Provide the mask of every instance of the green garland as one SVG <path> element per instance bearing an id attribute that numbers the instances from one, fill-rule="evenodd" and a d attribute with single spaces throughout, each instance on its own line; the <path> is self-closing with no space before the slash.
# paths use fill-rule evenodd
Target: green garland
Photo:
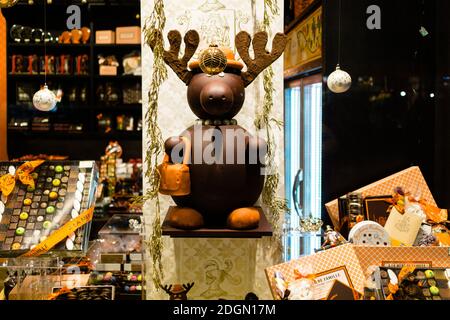
<path id="1" fill-rule="evenodd" d="M 283 214 L 289 212 L 288 205 L 286 199 L 277 196 L 280 179 L 278 168 L 274 160 L 276 147 L 272 124 L 274 124 L 279 127 L 283 126 L 283 122 L 271 117 L 274 105 L 273 97 L 275 92 L 273 81 L 274 73 L 272 65 L 263 72 L 264 99 L 262 112 L 258 113 L 255 120 L 255 125 L 258 130 L 265 130 L 267 145 L 267 158 L 266 163 L 271 164 L 270 171 L 266 177 L 262 195 L 262 202 L 269 210 L 269 217 L 274 228 L 275 232 L 276 240 L 280 239 L 281 235 L 279 228 L 280 220 Z M 273 16 L 279 15 L 279 9 L 277 4 L 277 0 L 264 0 L 264 10 L 263 31 L 270 32 L 271 21 Z"/>
<path id="2" fill-rule="evenodd" d="M 163 82 L 167 79 L 168 75 L 166 65 L 163 58 L 164 52 L 164 45 L 163 38 L 159 37 L 155 39 L 160 33 L 154 32 L 164 30 L 166 22 L 166 18 L 164 10 L 164 0 L 155 0 L 153 11 L 144 28 L 144 32 L 146 43 L 156 42 L 153 52 L 153 62 L 152 79 L 148 95 L 149 100 L 148 105 L 148 109 L 145 116 L 145 121 L 148 138 L 146 149 L 146 157 L 147 169 L 145 173 L 145 177 L 148 189 L 146 193 L 142 198 L 143 202 L 151 201 L 154 205 L 154 220 L 152 224 L 152 232 L 150 240 L 147 245 L 152 261 L 152 278 L 155 286 L 158 291 L 164 277 L 162 262 L 162 253 L 163 249 L 161 219 L 159 192 L 160 179 L 160 175 L 157 169 L 158 164 L 158 160 L 164 149 L 164 144 L 161 131 L 158 124 L 158 104 L 160 88 Z"/>

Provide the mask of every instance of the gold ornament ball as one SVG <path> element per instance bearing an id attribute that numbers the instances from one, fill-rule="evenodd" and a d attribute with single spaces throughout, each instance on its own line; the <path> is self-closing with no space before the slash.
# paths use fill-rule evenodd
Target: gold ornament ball
<path id="1" fill-rule="evenodd" d="M 227 58 L 222 50 L 221 50 L 216 46 L 210 46 L 209 48 L 204 50 L 201 54 L 199 64 L 201 70 L 205 73 L 211 75 L 216 75 L 222 73 L 225 69 L 227 65 Z"/>
<path id="2" fill-rule="evenodd" d="M 352 84 L 352 80 L 350 75 L 346 72 L 342 70 L 341 69 L 339 65 L 338 65 L 335 71 L 329 75 L 327 82 L 328 87 L 332 92 L 337 93 L 342 93 L 347 92 L 350 88 Z"/>
<path id="3" fill-rule="evenodd" d="M 18 0 L 0 0 L 0 8 L 7 8 L 11 7 L 15 5 L 20 1 Z"/>

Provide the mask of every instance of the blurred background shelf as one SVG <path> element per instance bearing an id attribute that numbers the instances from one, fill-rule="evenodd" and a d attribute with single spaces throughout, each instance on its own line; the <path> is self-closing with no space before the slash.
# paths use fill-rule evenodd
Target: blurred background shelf
<path id="1" fill-rule="evenodd" d="M 142 76 L 124 75 L 122 61 L 124 57 L 136 51 L 140 53 L 142 44 L 95 44 L 95 32 L 99 30 L 113 30 L 125 26 L 140 26 L 140 0 L 128 0 L 90 1 L 86 4 L 79 1 L 59 0 L 48 6 L 47 15 L 51 17 L 66 17 L 67 5 L 80 4 L 82 27 L 88 27 L 92 32 L 88 43 L 73 44 L 47 43 L 47 55 L 69 55 L 73 58 L 80 55 L 88 55 L 88 75 L 62 74 L 47 74 L 47 83 L 50 89 L 54 91 L 61 89 L 63 93 L 62 100 L 55 111 L 46 113 L 38 111 L 29 105 L 34 94 L 44 83 L 45 76 L 41 74 L 7 74 L 8 90 L 8 153 L 11 158 L 17 158 L 27 154 L 59 154 L 63 152 L 72 159 L 100 159 L 109 140 L 123 141 L 125 158 L 142 158 L 142 132 L 137 129 L 141 127 L 142 113 L 142 103 L 125 104 L 124 92 L 130 86 L 141 86 Z M 2 12 L 7 21 L 8 39 L 7 53 L 8 59 L 8 71 L 12 70 L 11 56 L 16 55 L 27 57 L 31 55 L 44 56 L 44 43 L 19 43 L 10 37 L 9 30 L 14 24 L 44 29 L 43 15 L 37 12 L 42 9 L 42 1 L 36 1 L 32 6 L 26 1 L 20 1 L 18 5 Z M 100 76 L 98 60 L 99 55 L 116 57 L 119 63 L 118 76 Z M 62 34 L 66 25 L 59 19 L 48 19 L 48 31 L 55 35 Z M 83 132 L 69 132 L 53 131 L 54 125 L 65 123 L 74 127 L 82 124 Z M 112 85 L 119 94 L 119 102 L 107 104 L 103 99 L 110 93 L 108 87 Z M 44 126 L 47 120 L 52 131 L 31 131 L 32 122 Z M 115 130 L 120 126 L 127 127 L 127 118 L 132 118 L 133 132 Z M 19 131 L 12 127 L 14 123 L 28 123 L 28 130 Z M 100 133 L 104 128 L 99 126 L 101 121 L 112 128 L 110 133 Z M 22 103 L 28 100 L 28 105 Z"/>

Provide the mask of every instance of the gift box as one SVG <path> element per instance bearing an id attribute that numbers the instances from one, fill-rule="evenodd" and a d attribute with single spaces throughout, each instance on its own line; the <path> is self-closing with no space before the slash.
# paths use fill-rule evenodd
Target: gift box
<path id="1" fill-rule="evenodd" d="M 373 271 L 373 267 L 381 266 L 391 268 L 400 268 L 406 265 L 413 265 L 419 268 L 450 268 L 450 252 L 449 248 L 441 247 L 379 247 L 357 246 L 351 244 L 347 244 L 282 264 L 267 268 L 265 271 L 272 294 L 275 300 L 281 299 L 277 289 L 275 274 L 281 274 L 288 284 L 296 279 L 296 268 L 307 265 L 312 266 L 314 274 L 314 280 L 318 289 L 316 287 L 315 299 L 326 299 L 335 284 L 339 282 L 355 290 L 361 295 L 364 291 L 365 280 L 369 277 Z"/>
<path id="2" fill-rule="evenodd" d="M 103 30 L 101 31 L 96 31 L 96 44 L 115 44 L 115 40 L 116 40 L 115 36 L 115 32 L 110 30 Z"/>
<path id="3" fill-rule="evenodd" d="M 116 44 L 140 44 L 141 42 L 141 30 L 139 26 L 133 26 L 129 27 L 120 27 L 116 28 Z"/>
<path id="4" fill-rule="evenodd" d="M 393 268 L 400 268 L 405 265 L 413 265 L 419 268 L 450 268 L 450 252 L 449 248 L 443 247 L 375 247 L 353 246 L 361 267 L 364 272 L 366 272 L 370 266 L 381 266 Z"/>
<path id="5" fill-rule="evenodd" d="M 282 264 L 265 269 L 266 274 L 273 297 L 277 300 L 281 298 L 277 292 L 275 273 L 281 273 L 287 283 L 294 281 L 296 273 L 295 271 L 298 267 L 307 265 L 311 267 L 315 278 L 316 288 L 314 296 L 316 300 L 326 299 L 335 282 L 338 281 L 351 288 L 360 294 L 364 292 L 365 277 L 353 245 L 347 244 L 329 250 L 323 251 L 313 255 L 305 257 Z"/>
<path id="6" fill-rule="evenodd" d="M 101 65 L 99 69 L 99 75 L 104 76 L 116 76 L 117 74 L 117 67 L 115 66 L 107 66 Z"/>
<path id="7" fill-rule="evenodd" d="M 412 167 L 369 185 L 355 191 L 353 192 L 362 194 L 363 198 L 384 195 L 392 194 L 396 187 L 401 187 L 404 189 L 420 193 L 422 199 L 430 205 L 436 206 L 436 203 L 419 167 Z M 338 199 L 337 199 L 330 202 L 325 205 L 328 213 L 335 227 L 339 228 L 340 224 L 338 203 Z"/>

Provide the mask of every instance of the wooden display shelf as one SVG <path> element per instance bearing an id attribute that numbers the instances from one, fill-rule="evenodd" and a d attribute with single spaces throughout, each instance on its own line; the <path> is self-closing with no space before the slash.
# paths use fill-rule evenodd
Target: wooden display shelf
<path id="1" fill-rule="evenodd" d="M 169 225 L 168 217 L 170 213 L 175 207 L 171 206 L 169 209 L 162 226 L 162 235 L 171 237 L 172 238 L 220 238 L 243 239 L 256 239 L 264 237 L 271 237 L 273 234 L 273 229 L 266 217 L 262 208 L 258 208 L 261 218 L 258 228 L 251 230 L 233 230 L 224 228 L 222 229 L 210 229 L 204 228 L 196 230 L 183 230 L 174 228 Z"/>
<path id="2" fill-rule="evenodd" d="M 46 47 L 47 49 L 62 48 L 68 48 L 72 49 L 77 48 L 90 48 L 90 44 L 89 43 L 85 44 L 79 43 L 81 44 L 75 44 L 69 43 L 71 44 L 57 43 L 47 43 Z M 11 42 L 7 45 L 11 48 L 29 48 L 33 49 L 40 48 L 38 47 L 44 48 L 44 43 L 36 43 L 32 42 L 28 43 L 16 42 Z"/>
<path id="3" fill-rule="evenodd" d="M 94 47 L 99 48 L 115 48 L 113 49 L 120 48 L 141 48 L 141 44 L 94 44 Z"/>
<path id="4" fill-rule="evenodd" d="M 104 108 L 99 107 L 97 92 L 99 86 L 111 81 L 121 93 L 128 84 L 136 84 L 142 81 L 142 76 L 123 76 L 123 67 L 119 65 L 117 77 L 99 77 L 98 54 L 115 55 L 122 65 L 122 58 L 133 51 L 141 52 L 141 45 L 124 44 L 105 45 L 95 44 L 95 30 L 113 30 L 120 26 L 139 26 L 141 21 L 137 17 L 140 13 L 141 2 L 137 0 L 99 0 L 83 3 L 79 0 L 58 0 L 48 7 L 48 16 L 66 16 L 67 5 L 80 4 L 83 21 L 82 26 L 91 29 L 91 35 L 87 44 L 46 43 L 47 53 L 55 56 L 66 54 L 73 57 L 84 54 L 89 57 L 87 75 L 65 75 L 55 74 L 46 76 L 50 89 L 61 87 L 65 94 L 61 102 L 66 106 L 59 104 L 57 111 L 46 114 L 24 107 L 7 107 L 7 124 L 14 118 L 28 120 L 31 125 L 33 115 L 52 118 L 51 123 L 64 122 L 75 124 L 84 123 L 83 132 L 32 131 L 29 127 L 27 131 L 17 131 L 13 128 L 8 129 L 8 152 L 10 157 L 17 158 L 25 154 L 39 154 L 43 150 L 49 154 L 59 154 L 62 150 L 73 159 L 100 158 L 104 152 L 104 146 L 110 140 L 118 140 L 123 143 L 126 157 L 137 158 L 142 156 L 142 147 L 139 143 L 142 138 L 142 132 L 131 132 L 113 131 L 107 134 L 99 133 L 97 114 L 102 112 L 114 114 L 121 113 L 133 115 L 136 122 L 142 118 L 142 106 Z M 6 58 L 15 55 L 45 55 L 44 43 L 25 42 L 15 42 L 9 34 L 9 28 L 14 24 L 44 28 L 41 14 L 35 14 L 40 4 L 28 5 L 28 1 L 19 1 L 18 5 L 2 12 L 9 26 L 5 35 L 7 39 Z M 18 87 L 22 87 L 31 96 L 36 91 L 28 92 L 32 86 L 37 90 L 44 82 L 44 74 L 24 74 L 7 74 L 7 106 L 18 105 Z M 74 87 L 82 87 L 87 89 L 83 109 L 69 102 L 67 95 Z M 59 34 L 63 31 L 61 23 L 51 18 L 47 26 L 49 31 Z M 12 70 L 10 57 L 8 60 L 8 73 Z M 70 148 L 63 143 L 65 139 L 70 139 Z M 46 143 L 34 143 L 42 139 Z M 80 90 L 76 92 L 79 99 Z M 112 117 L 113 124 L 117 121 Z"/>
<path id="5" fill-rule="evenodd" d="M 81 79 L 88 79 L 91 77 L 88 75 L 84 75 L 64 74 L 47 74 L 47 79 L 59 79 L 57 80 L 64 79 L 68 79 L 72 80 Z M 18 73 L 14 74 L 9 73 L 8 76 L 11 79 L 29 80 L 30 79 L 40 79 L 40 80 L 45 78 L 45 74 L 22 74 Z"/>
<path id="6" fill-rule="evenodd" d="M 102 75 L 97 75 L 96 74 L 95 79 L 108 79 L 106 80 L 116 79 L 121 80 L 140 79 L 143 77 L 140 75 Z"/>

